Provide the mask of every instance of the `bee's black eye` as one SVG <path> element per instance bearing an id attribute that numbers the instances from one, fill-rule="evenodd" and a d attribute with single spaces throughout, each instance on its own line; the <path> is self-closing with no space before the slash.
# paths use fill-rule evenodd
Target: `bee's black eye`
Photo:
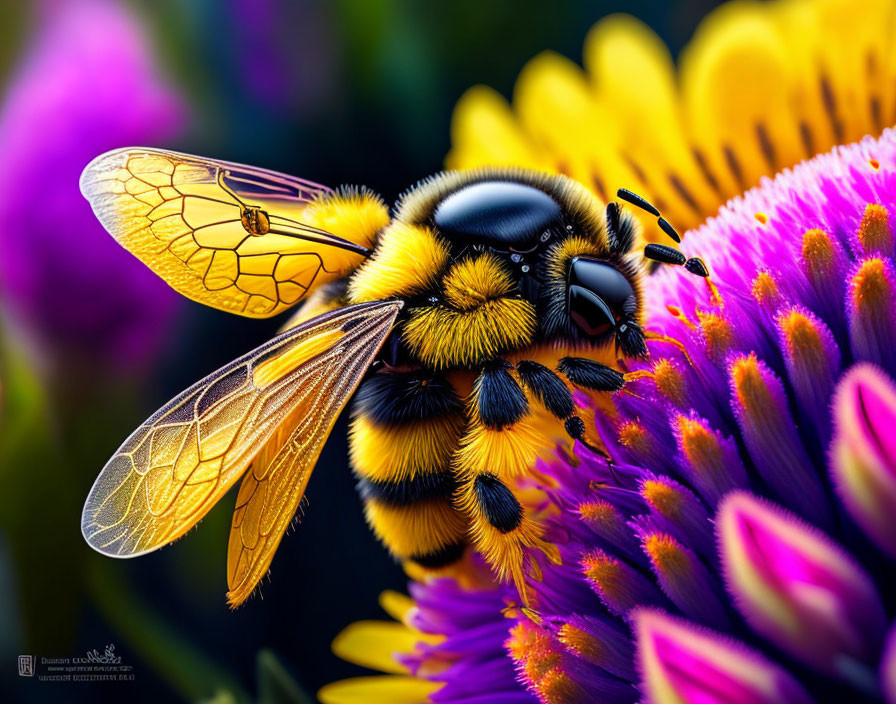
<path id="1" fill-rule="evenodd" d="M 441 234 L 455 241 L 492 246 L 496 249 L 526 251 L 537 245 L 541 234 L 550 227 L 560 223 L 562 212 L 560 205 L 546 193 L 534 187 L 509 181 L 486 181 L 464 187 L 445 198 L 435 210 L 434 221 Z"/>
<path id="2" fill-rule="evenodd" d="M 570 264 L 567 280 L 568 309 L 573 322 L 585 333 L 591 335 L 600 335 L 615 327 L 618 320 L 627 316 L 631 312 L 627 309 L 634 304 L 634 291 L 628 279 L 617 269 L 611 265 L 600 260 L 583 257 L 574 257 Z"/>

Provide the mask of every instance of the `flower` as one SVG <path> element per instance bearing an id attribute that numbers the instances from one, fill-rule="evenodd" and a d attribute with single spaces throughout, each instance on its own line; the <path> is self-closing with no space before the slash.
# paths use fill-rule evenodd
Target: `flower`
<path id="1" fill-rule="evenodd" d="M 103 231 L 78 191 L 79 173 L 92 158 L 106 150 L 134 143 L 170 142 L 183 122 L 184 102 L 159 75 L 150 47 L 136 19 L 119 4 L 104 0 L 43 2 L 39 32 L 30 43 L 8 86 L 0 113 L 0 149 L 5 163 L 0 175 L 0 218 L 6 225 L 0 232 L 0 297 L 18 322 L 49 351 L 58 356 L 79 352 L 108 361 L 112 367 L 138 367 L 152 357 L 177 304 L 177 296 L 134 258 L 123 256 L 118 244 Z"/>
<path id="2" fill-rule="evenodd" d="M 506 585 L 465 590 L 444 580 L 411 587 L 416 603 L 402 614 L 412 647 L 399 647 L 392 663 L 417 690 L 400 701 L 538 701 L 548 704 L 594 701 L 702 704 L 894 700 L 893 609 L 892 535 L 896 535 L 896 445 L 887 432 L 896 414 L 896 283 L 893 258 L 896 217 L 896 130 L 886 130 L 879 139 L 868 138 L 807 161 L 735 199 L 683 241 L 684 253 L 706 257 L 712 278 L 687 277 L 669 266 L 645 280 L 650 358 L 631 364 L 630 384 L 613 398 L 614 413 L 597 414 L 597 428 L 608 458 L 581 447 L 540 465 L 536 473 L 546 537 L 560 548 L 562 565 L 541 562 L 543 578 L 526 585 L 535 596 L 530 611 Z M 325 703 L 353 701 L 338 682 L 320 693 Z"/>
<path id="3" fill-rule="evenodd" d="M 727 2 L 706 17 L 681 55 L 677 73 L 668 49 L 650 29 L 629 15 L 612 15 L 593 26 L 584 44 L 584 72 L 573 62 L 550 51 L 539 54 L 524 67 L 514 87 L 512 105 L 490 87 L 474 86 L 458 102 L 452 119 L 452 147 L 446 161 L 449 168 L 465 169 L 485 165 L 515 165 L 568 174 L 607 201 L 622 186 L 653 200 L 669 221 L 686 230 L 697 226 L 727 201 L 770 175 L 839 144 L 849 144 L 896 122 L 896 93 L 891 89 L 896 69 L 887 52 L 896 16 L 887 0 L 864 3 L 860 13 L 846 0 L 821 0 L 817 2 Z M 646 239 L 663 240 L 653 219 L 636 213 L 644 222 Z"/>

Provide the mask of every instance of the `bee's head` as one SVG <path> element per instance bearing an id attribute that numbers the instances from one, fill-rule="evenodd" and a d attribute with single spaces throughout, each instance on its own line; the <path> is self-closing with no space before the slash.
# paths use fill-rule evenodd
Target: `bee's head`
<path id="1" fill-rule="evenodd" d="M 595 257 L 575 256 L 570 260 L 566 281 L 566 306 L 572 322 L 584 336 L 595 338 L 613 335 L 624 356 L 637 357 L 646 353 L 643 334 L 637 322 L 637 297 L 629 280 L 622 272 L 607 261 Z"/>

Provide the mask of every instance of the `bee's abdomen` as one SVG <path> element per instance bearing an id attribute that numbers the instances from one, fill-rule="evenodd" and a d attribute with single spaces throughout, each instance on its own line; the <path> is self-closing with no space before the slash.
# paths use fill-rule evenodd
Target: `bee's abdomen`
<path id="1" fill-rule="evenodd" d="M 467 520 L 452 506 L 456 484 L 450 469 L 451 461 L 464 425 L 462 405 L 453 388 L 442 376 L 426 370 L 402 371 L 389 370 L 377 373 L 363 383 L 356 396 L 351 433 L 351 458 L 368 521 L 377 536 L 398 559 L 414 561 L 426 568 L 442 567 L 455 561 L 464 553 Z"/>

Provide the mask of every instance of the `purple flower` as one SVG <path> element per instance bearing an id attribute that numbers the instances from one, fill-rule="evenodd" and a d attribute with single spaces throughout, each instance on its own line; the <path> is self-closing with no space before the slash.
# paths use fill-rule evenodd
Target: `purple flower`
<path id="1" fill-rule="evenodd" d="M 134 258 L 126 255 L 99 225 L 77 189 L 80 172 L 93 157 L 106 150 L 131 144 L 171 143 L 186 115 L 182 100 L 159 75 L 148 41 L 137 20 L 118 3 L 102 0 L 43 3 L 38 32 L 27 47 L 6 89 L 0 114 L 0 151 L 3 155 L 3 168 L 0 172 L 0 220 L 7 224 L 0 231 L 0 296 L 12 316 L 54 356 L 77 354 L 99 357 L 120 368 L 138 367 L 151 357 L 170 322 L 178 297 Z"/>
<path id="2" fill-rule="evenodd" d="M 427 619 L 403 619 L 430 641 L 398 661 L 415 664 L 399 675 L 434 689 L 415 691 L 408 701 L 468 701 L 454 692 L 501 701 L 582 702 L 648 702 L 652 704 L 775 704 L 832 701 L 896 701 L 896 637 L 888 622 L 896 605 L 893 563 L 896 537 L 896 442 L 888 436 L 896 417 L 896 332 L 893 247 L 896 206 L 896 130 L 800 164 L 727 204 L 716 217 L 684 238 L 685 254 L 705 257 L 713 276 L 707 281 L 667 268 L 646 279 L 650 358 L 633 366 L 628 392 L 614 395 L 615 414 L 598 414 L 598 429 L 610 459 L 581 448 L 538 467 L 545 532 L 561 551 L 562 565 L 542 563 L 543 577 L 528 584 L 536 599 L 530 610 L 505 588 L 461 590 L 442 582 L 414 586 L 414 595 Z M 339 683 L 321 693 L 326 702 L 338 701 Z M 463 630 L 476 603 L 476 631 Z M 513 673 L 498 663 L 504 653 L 514 665 Z"/>

